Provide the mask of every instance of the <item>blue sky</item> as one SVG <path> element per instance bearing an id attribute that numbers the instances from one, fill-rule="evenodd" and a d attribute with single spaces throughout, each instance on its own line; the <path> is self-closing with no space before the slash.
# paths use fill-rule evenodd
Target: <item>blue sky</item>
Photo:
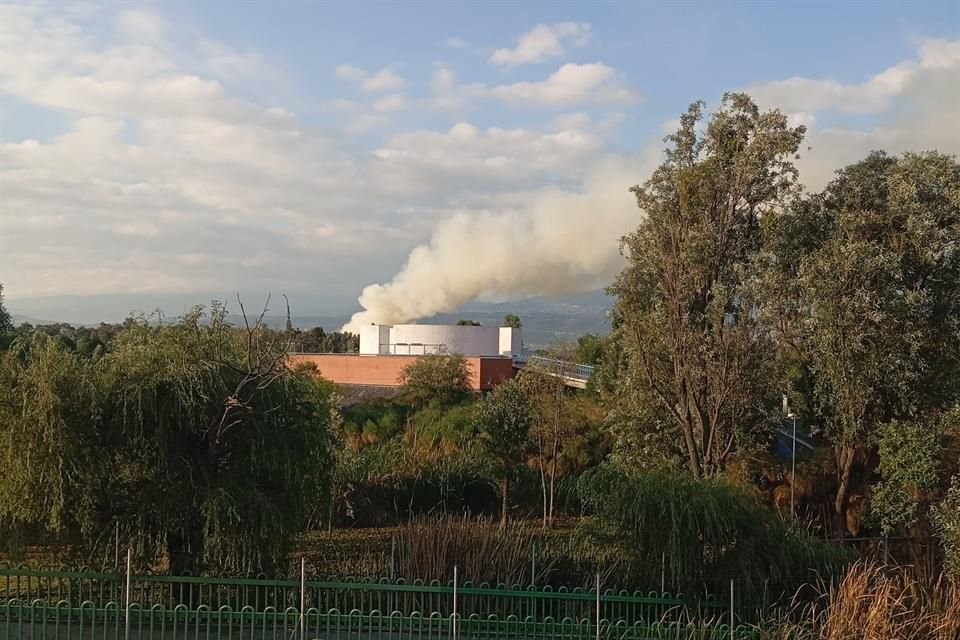
<path id="1" fill-rule="evenodd" d="M 625 188 L 643 180 L 657 162 L 662 137 L 689 102 L 702 97 L 714 106 L 725 90 L 748 90 L 764 108 L 780 108 L 810 129 L 800 169 L 808 188 L 821 188 L 835 169 L 875 148 L 960 150 L 960 2 L 748 3 L 173 2 L 169 3 L 0 3 L 0 276 L 8 300 L 67 295 L 204 296 L 238 290 L 289 292 L 305 313 L 348 311 L 366 284 L 391 283 L 364 296 L 398 318 L 445 310 L 473 298 L 500 299 L 542 293 L 567 293 L 604 285 L 620 267 L 616 239 L 640 220 Z M 520 251 L 525 254 L 522 277 L 498 264 Z"/>

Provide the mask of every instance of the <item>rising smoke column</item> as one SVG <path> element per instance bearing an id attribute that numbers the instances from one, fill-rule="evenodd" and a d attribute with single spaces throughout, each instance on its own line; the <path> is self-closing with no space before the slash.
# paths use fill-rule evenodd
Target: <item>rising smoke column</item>
<path id="1" fill-rule="evenodd" d="M 438 224 L 429 243 L 413 249 L 403 269 L 389 283 L 366 286 L 358 301 L 365 310 L 355 313 L 343 330 L 355 332 L 367 324 L 399 324 L 451 311 L 476 298 L 517 298 L 538 295 L 558 295 L 587 291 L 608 285 L 624 264 L 619 252 L 619 239 L 638 225 L 641 215 L 629 187 L 645 179 L 640 161 L 610 160 L 591 172 L 580 191 L 549 190 L 538 196 L 522 211 L 457 215 Z"/>

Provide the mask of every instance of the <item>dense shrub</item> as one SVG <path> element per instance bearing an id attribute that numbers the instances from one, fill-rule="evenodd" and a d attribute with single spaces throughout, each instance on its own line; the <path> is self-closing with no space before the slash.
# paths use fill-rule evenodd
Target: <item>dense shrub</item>
<path id="1" fill-rule="evenodd" d="M 685 474 L 665 472 L 630 474 L 611 466 L 604 466 L 583 478 L 580 486 L 582 494 L 594 516 L 586 526 L 589 533 L 596 540 L 617 549 L 641 574 L 658 575 L 664 570 L 672 583 L 685 592 L 720 591 L 728 578 L 736 578 L 746 598 L 760 598 L 774 590 L 790 591 L 803 581 L 835 573 L 845 564 L 847 553 L 783 521 L 772 511 L 764 507 L 747 491 L 719 478 L 698 481 Z"/>

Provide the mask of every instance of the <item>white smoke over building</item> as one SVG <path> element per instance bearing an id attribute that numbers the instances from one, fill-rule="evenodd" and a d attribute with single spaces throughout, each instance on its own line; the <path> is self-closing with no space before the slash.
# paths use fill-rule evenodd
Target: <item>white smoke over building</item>
<path id="1" fill-rule="evenodd" d="M 644 181 L 649 174 L 641 161 L 621 158 L 606 161 L 589 173 L 580 191 L 550 190 L 536 196 L 524 210 L 457 215 L 441 223 L 435 230 L 429 243 L 413 249 L 403 269 L 388 283 L 365 286 L 359 301 L 364 310 L 355 314 L 343 330 L 356 332 L 361 325 L 405 323 L 452 310 L 473 299 L 506 299 L 540 295 L 558 295 L 587 291 L 608 285 L 624 265 L 619 250 L 619 239 L 638 225 L 641 214 L 628 187 Z"/>

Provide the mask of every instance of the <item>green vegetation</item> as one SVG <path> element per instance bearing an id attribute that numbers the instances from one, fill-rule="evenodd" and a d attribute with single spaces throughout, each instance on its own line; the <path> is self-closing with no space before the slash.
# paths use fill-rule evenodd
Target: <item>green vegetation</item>
<path id="1" fill-rule="evenodd" d="M 852 555 L 846 549 L 834 547 L 787 523 L 759 502 L 756 496 L 720 477 L 698 480 L 679 472 L 646 472 L 630 474 L 612 466 L 603 466 L 582 480 L 583 492 L 595 517 L 591 527 L 597 538 L 621 551 L 641 575 L 654 575 L 663 569 L 683 592 L 695 592 L 705 585 L 720 593 L 728 576 L 738 576 L 738 589 L 750 600 L 759 601 L 769 590 L 784 589 L 788 597 L 802 582 L 836 574 Z"/>
<path id="2" fill-rule="evenodd" d="M 910 637 L 938 637 L 929 622 L 942 612 L 957 616 L 955 586 L 942 601 L 917 595 L 933 589 L 861 564 L 840 576 L 859 550 L 934 572 L 960 576 L 960 178 L 957 160 L 933 152 L 892 156 L 879 152 L 843 169 L 822 193 L 805 193 L 794 163 L 805 133 L 778 111 L 761 111 L 746 94 L 730 94 L 711 116 L 696 102 L 682 118 L 661 166 L 634 193 L 643 216 L 623 241 L 626 266 L 609 289 L 617 298 L 610 336 L 586 335 L 543 354 L 596 367 L 586 392 L 570 390 L 550 359 L 528 365 L 519 377 L 484 395 L 471 393 L 468 362 L 456 354 L 425 355 L 408 366 L 397 396 L 349 404 L 308 367 L 291 372 L 284 354 L 291 347 L 306 351 L 352 351 L 357 338 L 346 334 L 229 326 L 222 306 L 157 326 L 135 318 L 121 326 L 12 328 L 0 298 L 0 538 L 10 548 L 38 542 L 72 545 L 90 558 L 103 557 L 111 536 L 132 542 L 143 560 L 161 568 L 239 572 L 283 566 L 292 543 L 346 568 L 351 538 L 361 550 L 357 571 L 446 580 L 455 561 L 474 579 L 590 586 L 599 572 L 608 585 L 717 593 L 733 577 L 744 597 L 785 615 L 770 626 L 798 638 L 848 638 L 839 621 L 866 625 L 861 604 L 875 599 L 878 622 L 913 625 Z M 795 421 L 808 448 L 791 465 L 789 426 Z M 801 592 L 803 610 L 772 607 Z M 349 536 L 342 527 L 400 527 Z M 809 586 L 833 580 L 819 601 Z M 520 327 L 520 317 L 508 313 L 503 326 Z M 857 550 L 843 538 L 867 538 Z"/>
<path id="3" fill-rule="evenodd" d="M 219 570 L 252 571 L 270 568 L 282 560 L 293 535 L 304 526 L 310 501 L 322 494 L 331 472 L 328 429 L 331 412 L 328 388 L 311 376 L 292 372 L 284 366 L 285 347 L 256 325 L 239 333 L 226 326 L 223 307 L 214 307 L 207 315 L 197 308 L 175 325 L 152 326 L 135 320 L 117 334 L 107 354 L 95 362 L 67 349 L 60 341 L 41 333 L 15 340 L 11 349 L 0 356 L 0 458 L 0 524 L 5 540 L 36 541 L 45 531 L 55 539 L 80 544 L 92 555 L 116 532 L 133 543 L 144 559 L 167 562 L 175 572 L 213 566 Z"/>
<path id="4" fill-rule="evenodd" d="M 336 331 L 327 333 L 322 327 L 314 327 L 308 330 L 290 329 L 289 339 L 295 351 L 303 353 L 357 353 L 359 349 L 359 336 L 353 334 Z"/>
<path id="5" fill-rule="evenodd" d="M 12 332 L 13 327 L 11 318 L 3 302 L 3 287 L 1 282 L 0 284 L 0 347 L 4 347 L 7 335 Z"/>
<path id="6" fill-rule="evenodd" d="M 454 354 L 440 354 L 421 357 L 404 369 L 402 380 L 404 398 L 409 402 L 420 407 L 450 405 L 465 399 L 469 392 L 469 380 L 470 372 L 464 357 Z"/>
<path id="7" fill-rule="evenodd" d="M 522 327 L 522 322 L 518 315 L 510 313 L 505 315 L 503 321 L 502 326 L 507 327 L 516 328 L 518 329 Z"/>
<path id="8" fill-rule="evenodd" d="M 509 509 L 509 492 L 510 480 L 514 469 L 524 460 L 529 444 L 529 434 L 533 418 L 533 411 L 530 400 L 518 381 L 514 379 L 503 383 L 478 404 L 475 412 L 474 425 L 481 438 L 482 445 L 487 456 L 495 462 L 500 479 L 500 490 L 502 503 L 501 516 L 501 526 L 506 526 Z"/>

